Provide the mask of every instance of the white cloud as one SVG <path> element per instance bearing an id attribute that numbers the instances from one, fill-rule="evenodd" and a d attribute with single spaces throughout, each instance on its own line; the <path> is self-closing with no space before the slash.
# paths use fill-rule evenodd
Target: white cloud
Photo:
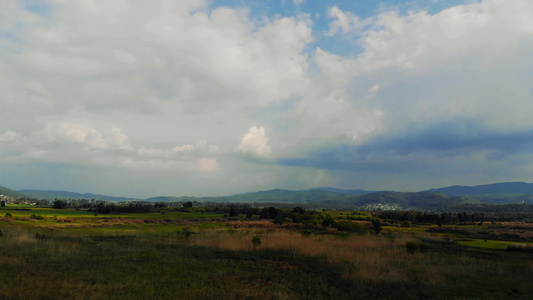
<path id="1" fill-rule="evenodd" d="M 533 109 L 531 87 L 523 70 L 524 65 L 533 66 L 533 62 L 526 53 L 533 49 L 533 44 L 524 38 L 530 33 L 530 20 L 533 16 L 533 3 L 529 1 L 517 1 L 507 2 L 490 0 L 474 4 L 453 7 L 432 15 L 426 12 L 414 12 L 404 16 L 391 12 L 385 12 L 375 17 L 367 30 L 362 33 L 359 41 L 365 50 L 357 57 L 344 62 L 340 67 L 323 68 L 333 76 L 347 78 L 346 74 L 353 74 L 346 84 L 350 86 L 349 98 L 360 97 L 366 90 L 374 101 L 355 100 L 359 103 L 371 104 L 368 110 L 377 109 L 382 111 L 391 130 L 397 130 L 419 124 L 437 123 L 454 117 L 475 119 L 493 128 L 501 128 L 514 130 L 528 128 L 533 125 L 533 120 L 525 115 L 522 111 Z M 374 95 L 371 86 L 379 86 L 379 94 Z M 333 21 L 332 26 L 343 27 Z M 321 59 L 326 60 L 327 56 L 323 55 Z M 505 98 L 506 105 L 502 105 Z"/>
<path id="2" fill-rule="evenodd" d="M 13 141 L 17 139 L 20 135 L 17 133 L 10 130 L 6 130 L 4 133 L 0 134 L 0 143 L 5 142 Z"/>
<path id="3" fill-rule="evenodd" d="M 120 128 L 112 128 L 111 133 L 108 139 L 108 143 L 112 144 L 118 147 L 122 147 L 129 148 L 129 140 L 128 136 L 124 134 Z"/>
<path id="4" fill-rule="evenodd" d="M 238 152 L 242 152 L 247 154 L 251 154 L 260 157 L 268 157 L 271 153 L 271 147 L 267 145 L 268 140 L 265 134 L 265 128 L 261 127 L 252 126 L 247 133 L 242 136 L 240 143 L 237 149 Z"/>
<path id="5" fill-rule="evenodd" d="M 193 146 L 189 144 L 181 146 L 176 146 L 172 148 L 173 151 L 178 153 L 181 152 L 187 152 L 192 150 L 193 148 Z"/>
<path id="6" fill-rule="evenodd" d="M 529 79 L 532 67 L 533 2 L 526 0 L 507 1 L 485 0 L 444 10 L 434 14 L 414 10 L 406 15 L 384 8 L 379 14 L 366 18 L 334 6 L 325 11 L 302 12 L 312 6 L 303 5 L 294 9 L 294 16 L 258 17 L 254 8 L 215 7 L 213 1 L 53 1 L 46 12 L 25 9 L 26 1 L 0 0 L 0 129 L 1 155 L 29 161 L 105 166 L 119 174 L 121 170 L 164 171 L 167 178 L 186 178 L 192 187 L 195 174 L 205 175 L 202 170 L 219 169 L 208 176 L 228 175 L 210 184 L 225 189 L 229 178 L 237 178 L 231 185 L 243 187 L 243 179 L 249 179 L 255 186 L 270 187 L 288 170 L 282 166 L 260 165 L 237 153 L 264 158 L 297 158 L 318 149 L 362 145 L 375 136 L 404 135 L 414 130 L 456 119 L 470 120 L 500 132 L 532 129 L 533 120 L 527 113 L 533 109 L 533 87 Z M 293 170 L 294 184 L 305 187 L 305 182 L 335 182 L 339 177 L 334 174 L 302 177 L 299 170 Z M 251 124 L 263 124 L 251 127 L 243 136 L 243 130 Z M 311 18 L 325 13 L 329 18 Z M 236 149 L 234 139 L 242 136 Z M 345 55 L 356 51 L 358 56 Z"/>
<path id="7" fill-rule="evenodd" d="M 180 164 L 178 162 L 171 160 L 156 159 L 144 160 L 136 160 L 131 158 L 127 158 L 122 161 L 122 165 L 127 168 L 141 170 L 162 170 L 174 168 Z"/>
<path id="8" fill-rule="evenodd" d="M 370 97 L 375 97 L 379 90 L 379 86 L 378 84 L 374 84 L 373 86 L 368 89 L 368 93 Z"/>
<path id="9" fill-rule="evenodd" d="M 86 126 L 79 123 L 71 123 L 67 121 L 61 122 L 51 122 L 45 125 L 45 135 L 48 139 L 53 141 L 56 140 L 67 142 L 71 142 L 80 144 L 84 144 L 90 148 L 99 148 L 103 149 L 107 148 L 107 144 L 104 142 L 102 134 L 98 131 L 92 128 Z"/>
<path id="10" fill-rule="evenodd" d="M 200 158 L 198 162 L 198 166 L 199 170 L 204 171 L 215 171 L 219 169 L 219 164 L 216 159 L 212 158 Z"/>
<path id="11" fill-rule="evenodd" d="M 335 6 L 329 8 L 328 13 L 328 17 L 335 20 L 329 23 L 329 30 L 328 35 L 332 36 L 340 32 L 344 34 L 360 34 L 364 28 L 371 24 L 372 18 L 361 20 L 358 16 L 353 14 L 349 12 L 345 12 Z"/>
<path id="12" fill-rule="evenodd" d="M 13 0 L 7 0 L 0 2 L 0 32 L 10 32 L 15 31 L 20 20 L 19 19 L 21 16 L 19 4 Z"/>

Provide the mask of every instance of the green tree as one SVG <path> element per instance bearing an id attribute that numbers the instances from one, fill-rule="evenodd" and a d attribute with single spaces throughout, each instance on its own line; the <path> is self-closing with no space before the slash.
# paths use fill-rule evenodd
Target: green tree
<path id="1" fill-rule="evenodd" d="M 235 208 L 234 207 L 230 207 L 230 209 L 229 216 L 232 217 L 237 217 L 238 215 L 238 214 Z"/>
<path id="2" fill-rule="evenodd" d="M 382 230 L 382 228 L 381 221 L 378 219 L 372 219 L 371 221 L 373 229 L 377 236 L 378 235 L 379 235 Z"/>
<path id="3" fill-rule="evenodd" d="M 326 215 L 323 220 L 322 223 L 323 226 L 326 227 L 334 227 L 336 225 L 335 221 L 330 215 Z"/>

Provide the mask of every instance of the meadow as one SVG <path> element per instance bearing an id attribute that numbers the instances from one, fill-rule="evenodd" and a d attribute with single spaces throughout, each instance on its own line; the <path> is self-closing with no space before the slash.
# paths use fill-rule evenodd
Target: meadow
<path id="1" fill-rule="evenodd" d="M 449 233 L 428 232 L 434 225 L 398 226 L 388 224 L 376 235 L 369 220 L 346 220 L 352 213 L 329 211 L 326 216 L 338 222 L 352 222 L 370 229 L 355 233 L 319 225 L 311 227 L 289 222 L 281 223 L 255 216 L 247 219 L 242 215 L 231 217 L 225 214 L 199 210 L 181 211 L 168 210 L 153 213 L 104 215 L 78 210 L 44 208 L 32 206 L 9 206 L 0 210 L 0 250 L 0 298 L 5 299 L 532 299 L 533 287 L 528 279 L 533 278 L 533 254 L 528 251 L 507 251 L 509 245 L 519 248 L 529 242 L 476 239 Z M 498 228 L 513 228 L 518 224 L 493 224 Z"/>

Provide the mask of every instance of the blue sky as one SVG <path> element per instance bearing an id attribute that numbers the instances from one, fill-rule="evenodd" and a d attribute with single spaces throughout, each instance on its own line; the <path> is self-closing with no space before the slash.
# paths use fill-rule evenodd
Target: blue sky
<path id="1" fill-rule="evenodd" d="M 0 185 L 14 189 L 66 190 L 143 198 L 160 195 L 212 196 L 278 188 L 301 189 L 323 186 L 353 189 L 415 191 L 458 184 L 471 185 L 505 181 L 533 181 L 533 118 L 529 117 L 533 107 L 533 1 L 521 0 L 302 1 L 245 1 L 241 0 L 181 1 L 3 0 L 0 7 Z"/>

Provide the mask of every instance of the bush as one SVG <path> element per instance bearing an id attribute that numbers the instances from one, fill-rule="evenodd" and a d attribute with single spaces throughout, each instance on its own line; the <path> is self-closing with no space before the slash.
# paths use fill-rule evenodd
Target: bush
<path id="1" fill-rule="evenodd" d="M 252 239 L 253 246 L 256 247 L 261 245 L 261 240 L 259 236 L 254 236 Z"/>
<path id="2" fill-rule="evenodd" d="M 44 220 L 44 217 L 41 215 L 32 214 L 30 217 L 30 219 L 43 220 Z"/>
<path id="3" fill-rule="evenodd" d="M 326 232 L 329 234 L 335 234 L 339 231 L 338 230 L 337 228 L 328 227 L 327 229 L 326 227 Z"/>
<path id="4" fill-rule="evenodd" d="M 418 251 L 419 252 L 423 252 L 427 249 L 427 245 L 423 243 L 412 241 L 410 241 L 405 243 L 406 248 L 409 253 L 414 253 Z"/>
<path id="5" fill-rule="evenodd" d="M 187 226 L 182 229 L 182 230 L 184 237 L 188 240 L 193 233 L 190 227 L 188 226 Z"/>
<path id="6" fill-rule="evenodd" d="M 510 245 L 505 249 L 508 251 L 515 251 L 522 252 L 533 253 L 533 246 L 521 245 Z"/>
<path id="7" fill-rule="evenodd" d="M 336 227 L 339 231 L 343 231 L 352 233 L 363 234 L 367 234 L 368 232 L 368 228 L 362 224 L 360 223 L 349 221 L 341 221 L 337 222 Z"/>
<path id="8" fill-rule="evenodd" d="M 380 235 L 378 234 L 380 233 L 382 229 L 381 222 L 379 219 L 372 219 L 371 224 L 372 222 L 373 230 L 375 231 L 376 235 Z"/>
<path id="9" fill-rule="evenodd" d="M 72 223 L 75 221 L 71 218 L 56 218 L 56 221 L 60 223 L 64 222 L 67 223 Z"/>
<path id="10" fill-rule="evenodd" d="M 48 237 L 46 235 L 42 234 L 36 233 L 35 238 L 38 239 L 48 239 Z"/>
<path id="11" fill-rule="evenodd" d="M 5 214 L 5 217 L 12 217 L 12 214 L 8 212 Z"/>
<path id="12" fill-rule="evenodd" d="M 410 253 L 415 253 L 418 249 L 418 243 L 411 241 L 408 242 L 407 241 L 405 245 L 407 250 Z"/>

